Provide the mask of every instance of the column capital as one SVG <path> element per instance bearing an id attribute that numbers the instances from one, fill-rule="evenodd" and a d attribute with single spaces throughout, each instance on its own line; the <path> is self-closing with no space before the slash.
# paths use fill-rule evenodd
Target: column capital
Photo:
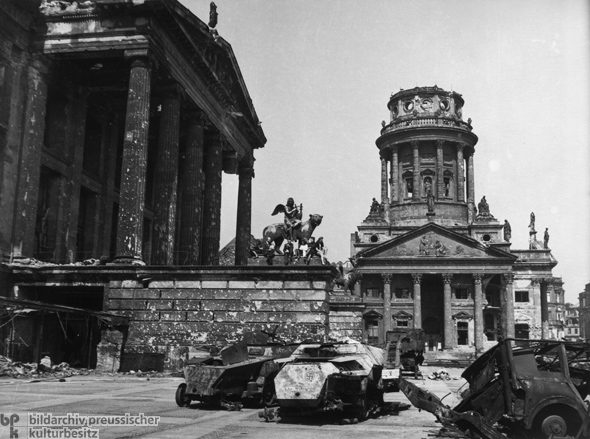
<path id="1" fill-rule="evenodd" d="M 457 151 L 462 152 L 468 145 L 466 143 L 460 142 L 456 144 L 456 147 Z"/>
<path id="2" fill-rule="evenodd" d="M 399 145 L 395 144 L 393 144 L 388 147 L 391 149 L 391 153 L 394 154 L 398 152 L 399 150 Z"/>
<path id="3" fill-rule="evenodd" d="M 246 177 L 253 178 L 255 177 L 255 173 L 254 169 L 252 165 L 244 165 L 240 164 L 238 168 L 238 175 L 241 177 Z"/>
<path id="4" fill-rule="evenodd" d="M 136 49 L 132 50 L 124 50 L 124 57 L 126 60 L 131 62 L 131 67 L 142 66 L 149 68 L 154 67 L 156 61 L 152 58 L 150 51 L 147 49 Z"/>
<path id="5" fill-rule="evenodd" d="M 410 142 L 411 144 L 414 149 L 418 149 L 420 144 L 420 141 L 418 140 L 413 140 Z"/>
<path id="6" fill-rule="evenodd" d="M 502 277 L 505 283 L 510 284 L 512 284 L 514 280 L 514 273 L 510 272 L 508 273 L 504 273 L 503 272 Z"/>
<path id="7" fill-rule="evenodd" d="M 479 273 L 476 273 L 472 275 L 475 283 L 477 284 L 481 284 L 483 278 L 483 274 Z"/>
<path id="8" fill-rule="evenodd" d="M 540 286 L 540 279 L 532 279 L 531 281 L 531 285 L 535 288 Z"/>
<path id="9" fill-rule="evenodd" d="M 439 139 L 435 141 L 436 146 L 438 147 L 442 147 L 444 145 L 445 141 L 440 139 Z"/>
<path id="10" fill-rule="evenodd" d="M 442 276 L 444 284 L 451 284 L 453 278 L 453 274 L 447 273 L 443 273 Z"/>
<path id="11" fill-rule="evenodd" d="M 383 273 L 381 274 L 383 281 L 383 283 L 386 284 L 390 284 L 391 282 L 392 275 L 389 273 Z"/>
<path id="12" fill-rule="evenodd" d="M 415 274 L 411 274 L 412 278 L 414 284 L 420 284 L 422 279 L 423 275 L 419 273 L 413 273 Z"/>
<path id="13" fill-rule="evenodd" d="M 546 277 L 548 278 L 544 278 L 540 279 L 540 282 L 545 283 L 547 285 L 552 285 L 554 282 L 554 278 L 550 277 Z"/>

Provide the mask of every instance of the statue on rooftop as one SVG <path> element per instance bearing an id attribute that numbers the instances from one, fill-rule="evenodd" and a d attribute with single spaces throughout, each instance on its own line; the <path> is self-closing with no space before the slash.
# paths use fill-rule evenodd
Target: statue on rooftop
<path id="1" fill-rule="evenodd" d="M 302 223 L 302 205 L 295 205 L 293 198 L 289 198 L 286 205 L 280 204 L 276 206 L 272 214 L 284 213 L 284 219 L 283 223 L 277 223 L 266 226 L 263 230 L 263 240 L 269 240 L 275 244 L 277 253 L 278 252 L 284 240 L 295 241 L 300 245 L 307 242 L 311 236 L 315 228 L 321 224 L 323 216 L 318 214 L 309 215 L 309 219 Z"/>
<path id="2" fill-rule="evenodd" d="M 210 19 L 208 23 L 209 28 L 214 28 L 217 24 L 218 18 L 217 7 L 215 3 L 211 1 L 210 6 Z"/>
<path id="3" fill-rule="evenodd" d="M 490 214 L 489 205 L 487 202 L 486 198 L 484 195 L 481 200 L 478 204 L 479 215 L 488 215 Z"/>
<path id="4" fill-rule="evenodd" d="M 530 217 L 530 221 L 529 228 L 532 230 L 530 231 L 535 231 L 535 216 L 534 212 L 531 212 Z"/>
<path id="5" fill-rule="evenodd" d="M 548 232 L 548 228 L 546 228 L 544 234 L 544 249 L 549 249 L 548 244 L 549 240 L 549 236 L 550 237 Z"/>
<path id="6" fill-rule="evenodd" d="M 511 236 L 511 226 L 507 219 L 505 221 L 503 230 L 504 232 L 504 239 L 506 242 L 510 242 Z"/>
<path id="7" fill-rule="evenodd" d="M 302 215 L 300 210 L 295 204 L 293 198 L 289 197 L 285 205 L 280 204 L 276 206 L 272 214 L 273 216 L 279 213 L 284 213 L 284 222 L 288 236 L 289 241 L 293 241 L 293 230 L 301 226 L 301 217 Z"/>
<path id="8" fill-rule="evenodd" d="M 380 213 L 381 209 L 380 203 L 375 199 L 377 198 L 373 198 L 370 210 L 370 213 Z"/>

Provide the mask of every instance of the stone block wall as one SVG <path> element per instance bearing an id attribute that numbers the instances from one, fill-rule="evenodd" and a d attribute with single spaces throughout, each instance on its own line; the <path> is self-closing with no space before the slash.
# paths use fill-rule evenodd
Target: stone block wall
<path id="1" fill-rule="evenodd" d="M 239 340 L 244 332 L 257 331 L 275 332 L 279 339 L 289 342 L 308 340 L 325 341 L 328 335 L 329 311 L 326 275 L 331 273 L 331 268 L 310 269 L 306 267 L 288 270 L 264 269 L 275 273 L 258 276 L 253 273 L 241 273 L 235 269 L 218 270 L 214 275 L 210 273 L 167 273 L 163 271 L 138 276 L 125 280 L 111 280 L 105 295 L 105 310 L 130 317 L 130 325 L 126 340 L 119 340 L 117 344 L 124 344 L 123 354 L 165 354 L 165 369 L 176 369 L 197 349 L 205 350 L 214 345 L 221 347 Z M 112 364 L 112 360 L 102 360 L 106 364 Z"/>
<path id="2" fill-rule="evenodd" d="M 360 342 L 364 341 L 363 338 L 363 310 L 366 308 L 362 301 L 361 297 L 348 294 L 342 291 L 334 291 L 329 296 L 330 311 L 329 314 L 329 337 L 332 339 L 339 339 L 347 337 Z"/>

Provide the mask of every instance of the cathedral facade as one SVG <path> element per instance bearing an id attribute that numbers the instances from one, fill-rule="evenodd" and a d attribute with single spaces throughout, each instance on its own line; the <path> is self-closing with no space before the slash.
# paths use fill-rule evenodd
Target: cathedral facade
<path id="1" fill-rule="evenodd" d="M 363 305 L 363 340 L 379 345 L 395 339 L 397 334 L 413 328 L 423 328 L 429 350 L 470 348 L 480 352 L 500 336 L 523 338 L 550 337 L 547 297 L 553 289 L 552 269 L 557 263 L 547 246 L 537 241 L 533 213 L 531 217 L 529 250 L 511 249 L 509 221 L 501 222 L 493 216 L 485 196 L 476 202 L 474 162 L 478 138 L 473 131 L 470 119 L 462 120 L 464 101 L 461 95 L 433 86 L 404 90 L 392 95 L 388 103 L 390 122 L 384 123 L 376 143 L 381 161 L 381 201 L 374 199 L 370 213 L 351 236 L 351 258 L 360 279 L 355 285 L 354 294 L 361 297 Z"/>

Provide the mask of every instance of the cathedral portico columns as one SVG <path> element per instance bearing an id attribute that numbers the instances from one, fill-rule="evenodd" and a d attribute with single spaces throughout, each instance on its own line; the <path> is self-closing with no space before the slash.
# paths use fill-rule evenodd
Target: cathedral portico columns
<path id="1" fill-rule="evenodd" d="M 385 158 L 381 157 L 381 201 L 384 205 L 388 203 L 388 194 L 387 167 L 387 162 Z"/>
<path id="2" fill-rule="evenodd" d="M 504 292 L 505 296 L 504 298 L 504 302 L 503 335 L 507 338 L 514 338 L 515 334 L 514 307 L 514 298 L 513 285 L 514 277 L 513 273 L 504 273 L 503 275 L 504 285 L 505 283 Z"/>
<path id="3" fill-rule="evenodd" d="M 457 151 L 457 202 L 465 202 L 465 181 L 464 158 L 463 153 L 465 144 L 460 143 L 456 145 Z"/>
<path id="4" fill-rule="evenodd" d="M 223 141 L 222 137 L 218 132 L 206 138 L 204 163 L 205 181 L 204 207 L 203 214 L 203 229 L 202 252 L 201 264 L 205 265 L 218 265 L 219 261 L 220 229 L 222 178 L 222 159 Z"/>
<path id="5" fill-rule="evenodd" d="M 451 286 L 453 275 L 446 273 L 442 275 L 444 284 L 443 297 L 444 328 L 444 349 L 452 349 L 455 345 L 454 338 L 455 340 L 455 330 L 452 315 L 452 301 Z"/>
<path id="6" fill-rule="evenodd" d="M 413 151 L 413 190 L 412 195 L 413 193 L 412 200 L 415 201 L 419 201 L 421 193 L 420 188 L 420 167 L 419 144 L 419 140 L 412 140 L 411 143 Z"/>
<path id="7" fill-rule="evenodd" d="M 160 120 L 160 126 L 158 143 L 157 164 L 155 171 L 153 231 L 152 252 L 151 262 L 155 265 L 174 265 L 174 247 L 175 241 L 178 181 L 179 140 L 180 128 L 180 114 L 181 92 L 177 86 L 171 86 L 162 88 L 163 95 Z"/>
<path id="8" fill-rule="evenodd" d="M 392 146 L 391 161 L 391 176 L 390 195 L 390 199 L 391 203 L 397 203 L 399 200 L 399 165 L 398 148 L 397 144 Z"/>
<path id="9" fill-rule="evenodd" d="M 421 288 L 422 274 L 412 274 L 413 288 L 413 325 L 414 329 L 418 329 L 422 327 L 421 306 Z"/>
<path id="10" fill-rule="evenodd" d="M 437 185 L 437 191 L 436 198 L 440 200 L 444 198 L 445 190 L 443 171 L 443 163 L 444 159 L 443 152 L 444 140 L 436 140 L 436 163 Z"/>
<path id="11" fill-rule="evenodd" d="M 235 265 L 247 265 L 248 261 L 251 232 L 251 207 L 252 179 L 254 175 L 254 171 L 250 163 L 240 167 L 238 171 L 239 175 L 238 196 L 237 212 L 236 233 L 235 258 Z"/>
<path id="12" fill-rule="evenodd" d="M 117 235 L 116 258 L 121 261 L 130 260 L 141 260 L 143 229 L 148 137 L 151 81 L 151 67 L 147 50 L 131 50 L 125 52 L 125 57 L 131 61 L 125 127 L 120 192 Z"/>
<path id="13" fill-rule="evenodd" d="M 387 333 L 391 330 L 392 326 L 391 303 L 391 279 L 392 275 L 387 273 L 382 274 L 383 284 L 383 305 L 384 313 L 382 332 L 382 337 L 383 343 L 387 343 Z"/>
<path id="14" fill-rule="evenodd" d="M 182 202 L 180 214 L 181 218 L 179 236 L 179 257 L 178 261 L 180 265 L 199 265 L 201 260 L 201 246 L 203 215 L 203 192 L 204 184 L 203 161 L 203 150 L 205 115 L 200 111 L 192 111 L 186 114 L 185 157 L 181 164 L 182 168 L 181 174 Z"/>
<path id="15" fill-rule="evenodd" d="M 474 283 L 474 328 L 475 348 L 477 354 L 483 351 L 483 302 L 482 281 L 483 275 L 478 273 L 473 275 Z"/>
<path id="16" fill-rule="evenodd" d="M 548 300 L 547 296 L 548 290 L 548 286 L 551 280 L 552 279 L 541 279 L 540 284 L 540 292 L 541 314 L 541 322 L 542 326 L 541 330 L 541 339 L 548 339 L 550 336 L 549 323 Z"/>

